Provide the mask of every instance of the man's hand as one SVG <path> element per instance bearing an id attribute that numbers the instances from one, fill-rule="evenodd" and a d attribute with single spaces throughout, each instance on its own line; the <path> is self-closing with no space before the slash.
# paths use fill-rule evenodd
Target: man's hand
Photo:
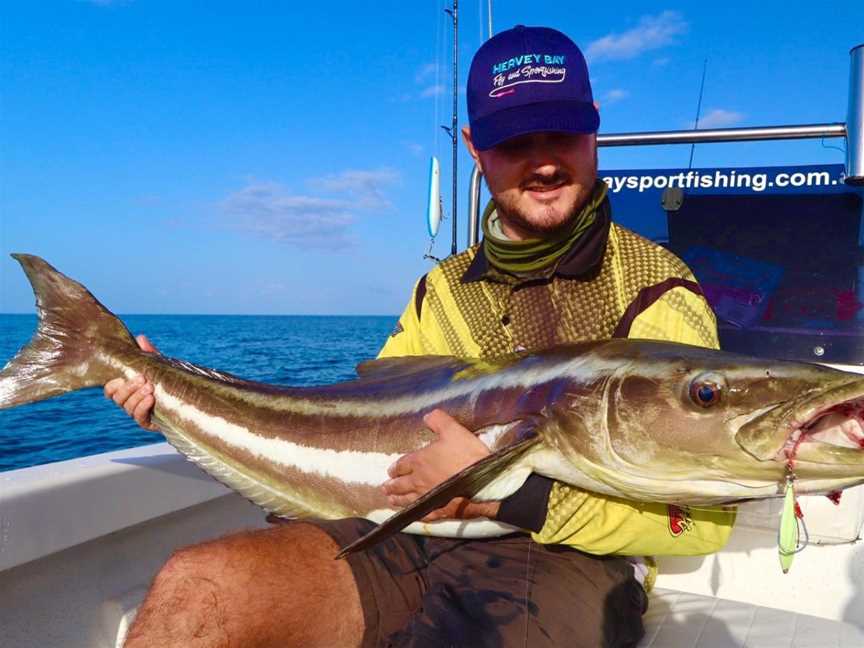
<path id="1" fill-rule="evenodd" d="M 427 446 L 400 458 L 387 470 L 391 479 L 382 486 L 391 506 L 402 507 L 409 505 L 430 490 L 470 465 L 490 454 L 489 449 L 471 432 L 442 410 L 434 410 L 424 417 L 425 423 L 439 438 Z M 443 519 L 467 519 L 479 517 L 496 518 L 499 502 L 474 502 L 462 497 L 451 500 L 446 506 L 429 513 L 423 520 L 428 521 Z"/>
<path id="2" fill-rule="evenodd" d="M 130 380 L 122 378 L 117 378 L 110 381 L 104 386 L 104 394 L 127 412 L 142 428 L 153 431 L 159 429 L 151 423 L 151 412 L 155 402 L 153 394 L 153 386 L 144 377 L 139 375 Z M 146 336 L 139 335 L 135 338 L 140 348 L 148 352 L 159 353 Z"/>

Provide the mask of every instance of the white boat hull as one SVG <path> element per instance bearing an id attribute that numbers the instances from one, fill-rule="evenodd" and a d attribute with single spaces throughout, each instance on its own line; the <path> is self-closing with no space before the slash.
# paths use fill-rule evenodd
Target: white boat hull
<path id="1" fill-rule="evenodd" d="M 119 644 L 154 574 L 176 548 L 242 529 L 266 526 L 263 512 L 204 475 L 164 443 L 0 474 L 0 626 L 5 647 L 113 648 Z M 789 575 L 781 574 L 776 549 L 776 531 L 780 502 L 758 502 L 744 506 L 732 538 L 724 551 L 708 557 L 662 559 L 657 586 L 661 592 L 646 618 L 649 634 L 643 645 L 660 646 L 671 637 L 689 636 L 694 623 L 712 623 L 735 637 L 737 623 L 764 617 L 776 622 L 778 614 L 797 627 L 809 627 L 823 619 L 837 636 L 848 638 L 829 645 L 864 646 L 864 544 L 856 542 L 864 522 L 864 486 L 846 491 L 838 508 L 824 498 L 801 498 L 813 545 L 797 557 Z M 706 605 L 720 615 L 712 620 L 705 616 Z M 794 645 L 781 639 L 769 645 Z"/>

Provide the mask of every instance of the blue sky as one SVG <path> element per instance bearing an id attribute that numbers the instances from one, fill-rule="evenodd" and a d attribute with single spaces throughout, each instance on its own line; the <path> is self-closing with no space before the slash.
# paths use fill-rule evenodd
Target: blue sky
<path id="1" fill-rule="evenodd" d="M 32 294 L 9 252 L 34 252 L 85 284 L 111 309 L 121 313 L 241 313 L 396 314 L 404 307 L 414 280 L 429 268 L 424 220 L 428 155 L 442 157 L 445 204 L 449 204 L 449 140 L 436 124 L 449 122 L 450 29 L 438 0 L 366 3 L 194 2 L 57 0 L 37 3 L 3 2 L 0 46 L 0 312 L 32 312 Z M 733 126 L 844 121 L 850 47 L 864 41 L 864 5 L 858 0 L 830 3 L 817 9 L 811 2 L 645 3 L 531 3 L 497 0 L 493 11 L 496 31 L 516 24 L 547 25 L 566 31 L 587 53 L 604 132 L 687 128 L 693 121 L 703 61 L 708 58 L 702 125 Z M 842 162 L 843 154 L 816 141 L 792 143 L 723 145 L 696 148 L 695 166 Z M 601 150 L 601 168 L 686 167 L 688 147 Z M 461 2 L 460 69 L 464 80 L 470 58 L 485 35 L 485 0 Z M 460 157 L 460 202 L 465 197 L 469 167 L 465 153 Z M 449 251 L 449 221 L 433 250 L 440 257 Z M 460 124 L 466 120 L 462 94 Z"/>

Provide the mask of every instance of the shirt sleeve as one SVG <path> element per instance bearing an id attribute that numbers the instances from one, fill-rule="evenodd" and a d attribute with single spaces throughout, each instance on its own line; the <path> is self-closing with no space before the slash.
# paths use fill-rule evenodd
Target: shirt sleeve
<path id="1" fill-rule="evenodd" d="M 627 337 L 633 339 L 650 339 L 676 342 L 709 348 L 720 349 L 715 315 L 701 293 L 694 290 L 695 282 L 693 288 L 680 286 L 671 289 L 665 292 L 655 301 L 641 312 L 632 322 Z"/>
<path id="2" fill-rule="evenodd" d="M 450 351 L 443 333 L 433 318 L 429 314 L 424 312 L 423 303 L 426 290 L 427 275 L 417 281 L 412 292 L 412 296 L 399 319 L 394 329 L 379 352 L 378 358 L 421 355 L 450 355 Z"/>
<path id="3" fill-rule="evenodd" d="M 651 555 L 694 555 L 711 553 L 723 547 L 731 534 L 736 512 L 733 507 L 681 507 L 655 503 L 639 503 L 588 492 L 557 481 L 550 491 L 546 518 L 542 530 L 532 535 L 536 541 L 546 544 L 563 544 L 594 554 Z M 715 316 L 704 298 L 691 288 L 680 286 L 667 291 L 645 308 L 632 322 L 628 337 L 658 339 L 718 348 L 718 341 Z"/>
<path id="4" fill-rule="evenodd" d="M 418 286 L 425 278 L 421 278 L 414 287 L 411 298 L 393 330 L 388 337 L 378 354 L 378 358 L 418 355 L 423 353 L 420 348 L 420 331 L 419 320 L 416 310 L 415 303 Z"/>

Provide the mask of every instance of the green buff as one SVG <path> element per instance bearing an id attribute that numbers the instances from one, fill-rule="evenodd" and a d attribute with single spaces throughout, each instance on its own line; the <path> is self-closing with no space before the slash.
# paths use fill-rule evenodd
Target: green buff
<path id="1" fill-rule="evenodd" d="M 602 210 L 609 210 L 609 203 L 606 199 L 607 185 L 602 181 L 597 181 L 590 198 L 581 210 L 561 230 L 546 238 L 538 238 L 516 241 L 505 239 L 493 215 L 495 211 L 494 203 L 490 201 L 483 215 L 484 250 L 487 258 L 491 264 L 500 270 L 514 274 L 530 273 L 556 263 L 594 222 Z"/>

